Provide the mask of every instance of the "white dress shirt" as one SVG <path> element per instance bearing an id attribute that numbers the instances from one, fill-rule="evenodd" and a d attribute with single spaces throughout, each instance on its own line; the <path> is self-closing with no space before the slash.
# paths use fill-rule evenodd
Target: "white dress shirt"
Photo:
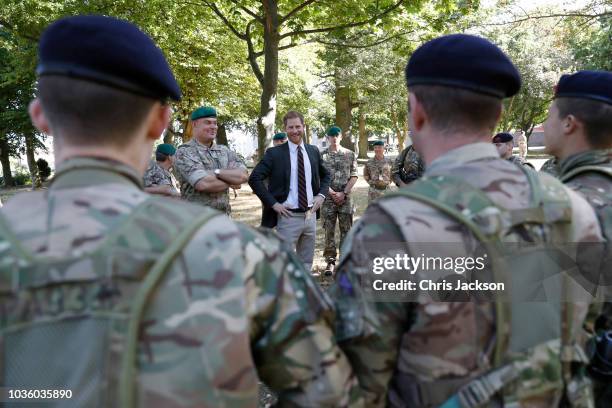
<path id="1" fill-rule="evenodd" d="M 290 187 L 287 199 L 283 204 L 286 208 L 295 209 L 299 208 L 298 195 L 298 170 L 297 165 L 298 161 L 297 152 L 297 148 L 301 149 L 303 155 L 306 186 L 308 205 L 308 207 L 312 207 L 313 203 L 312 178 L 311 165 L 309 157 L 305 148 L 303 140 L 301 141 L 299 145 L 295 144 L 289 140 L 287 143 L 289 148 L 291 169 L 290 176 Z"/>

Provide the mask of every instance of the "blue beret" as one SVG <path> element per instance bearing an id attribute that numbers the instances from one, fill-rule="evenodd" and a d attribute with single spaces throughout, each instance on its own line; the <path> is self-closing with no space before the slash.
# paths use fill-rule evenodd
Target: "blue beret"
<path id="1" fill-rule="evenodd" d="M 164 143 L 157 146 L 156 151 L 158 153 L 160 153 L 171 156 L 175 154 L 176 153 L 176 149 L 173 145 Z"/>
<path id="2" fill-rule="evenodd" d="M 217 117 L 217 113 L 214 107 L 204 106 L 198 108 L 192 112 L 191 116 L 191 120 L 196 120 L 202 118 L 212 117 L 216 118 Z"/>
<path id="3" fill-rule="evenodd" d="M 52 23 L 42 34 L 39 45 L 39 57 L 37 75 L 57 75 L 73 77 L 92 81 L 156 99 L 171 99 L 180 100 L 181 92 L 174 76 L 162 52 L 149 37 L 134 25 L 126 21 L 104 16 L 91 15 L 64 18 Z"/>
<path id="4" fill-rule="evenodd" d="M 604 71 L 580 71 L 570 75 L 562 75 L 556 88 L 555 97 L 572 97 L 589 99 L 609 104 L 612 104 L 612 72 Z"/>
<path id="5" fill-rule="evenodd" d="M 273 137 L 273 140 L 280 140 L 285 139 L 287 138 L 287 134 L 283 132 L 278 132 L 280 133 L 276 133 Z"/>
<path id="6" fill-rule="evenodd" d="M 426 43 L 419 47 L 410 58 L 405 70 L 407 85 L 439 85 L 460 88 L 500 98 L 513 96 L 519 91 L 521 84 L 519 72 L 502 50 L 486 39 L 475 36 L 463 34 L 455 34 L 437 38 Z"/>
<path id="7" fill-rule="evenodd" d="M 341 134 L 342 132 L 341 128 L 337 126 L 334 125 L 329 128 L 326 133 L 327 136 L 337 136 Z"/>
<path id="8" fill-rule="evenodd" d="M 492 139 L 492 143 L 506 143 L 512 141 L 513 141 L 513 137 L 514 136 L 509 133 L 505 132 L 503 132 L 496 134 Z"/>
<path id="9" fill-rule="evenodd" d="M 374 146 L 384 146 L 384 141 L 378 140 L 374 142 L 373 145 Z"/>

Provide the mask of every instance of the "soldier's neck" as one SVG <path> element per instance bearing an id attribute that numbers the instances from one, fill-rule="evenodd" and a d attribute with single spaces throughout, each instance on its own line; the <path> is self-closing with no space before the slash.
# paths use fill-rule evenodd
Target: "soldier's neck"
<path id="1" fill-rule="evenodd" d="M 464 132 L 455 132 L 448 134 L 433 130 L 431 128 L 427 131 L 423 131 L 419 136 L 418 151 L 426 165 L 430 165 L 435 159 L 456 148 L 469 144 L 481 142 L 490 143 L 491 139 L 491 132 L 487 130 Z"/>
<path id="2" fill-rule="evenodd" d="M 147 148 L 140 148 L 140 151 L 133 148 L 127 147 L 123 149 L 119 149 L 112 147 L 104 147 L 98 146 L 94 147 L 78 146 L 63 146 L 59 147 L 55 144 L 54 153 L 56 166 L 65 161 L 73 158 L 82 157 L 88 157 L 113 160 L 119 162 L 135 169 L 139 173 L 143 175 L 149 161 L 150 153 L 152 150 L 152 144 Z"/>
<path id="3" fill-rule="evenodd" d="M 330 145 L 329 148 L 330 151 L 333 152 L 337 152 L 338 150 L 338 145 Z"/>

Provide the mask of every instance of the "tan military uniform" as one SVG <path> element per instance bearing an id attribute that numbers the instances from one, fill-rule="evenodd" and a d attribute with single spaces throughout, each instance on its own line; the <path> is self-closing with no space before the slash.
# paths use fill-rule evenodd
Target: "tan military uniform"
<path id="1" fill-rule="evenodd" d="M 338 313 L 337 337 L 352 361 L 367 399 L 368 406 L 401 406 L 432 407 L 440 405 L 472 379 L 486 372 L 493 365 L 496 334 L 496 303 L 488 301 L 473 301 L 437 302 L 417 289 L 412 302 L 365 301 L 367 281 L 373 275 L 372 261 L 378 258 L 404 256 L 417 257 L 432 250 L 440 257 L 450 256 L 455 259 L 473 256 L 480 246 L 479 241 L 463 224 L 425 202 L 399 196 L 382 198 L 371 205 L 349 234 L 338 270 L 335 285 L 330 292 L 336 302 Z M 454 194 L 466 194 L 465 199 L 470 202 L 469 187 L 483 191 L 497 205 L 521 215 L 521 210 L 530 207 L 530 187 L 524 171 L 505 160 L 501 160 L 495 147 L 488 143 L 475 143 L 456 148 L 437 158 L 426 170 L 424 180 L 449 177 Z M 511 230 L 503 242 L 521 242 L 525 239 L 545 242 L 560 233 L 561 242 L 588 242 L 602 240 L 592 208 L 576 194 L 556 183 L 557 194 L 568 197 L 572 210 L 567 213 L 551 213 L 549 218 L 571 216 L 572 224 L 561 223 L 543 227 L 534 225 L 527 230 Z M 529 406 L 549 407 L 563 385 L 559 377 L 553 379 L 534 369 L 531 380 L 518 381 L 526 389 L 519 391 Z M 518 342 L 537 334 L 542 327 L 532 325 L 517 332 Z M 558 346 L 545 347 L 533 354 L 548 361 L 559 351 Z M 576 307 L 573 329 L 579 329 L 587 307 Z M 418 270 L 415 279 L 427 279 L 430 272 Z M 452 210 L 470 215 L 470 207 L 459 207 Z M 553 337 L 559 335 L 560 325 L 556 324 L 550 329 Z M 537 320 L 537 308 L 532 304 L 529 317 Z M 492 207 L 479 213 L 483 216 L 496 213 Z M 515 339 L 510 342 L 512 349 L 520 348 Z M 473 218 L 485 226 L 487 219 Z M 511 327 L 524 320 L 514 318 Z M 402 278 L 410 279 L 411 273 L 406 271 Z M 460 188 L 460 183 L 470 183 L 468 188 Z M 559 319 L 560 311 L 554 315 Z"/>
<path id="2" fill-rule="evenodd" d="M 175 160 L 175 166 L 179 180 L 182 197 L 187 201 L 193 202 L 214 208 L 229 215 L 231 211 L 229 200 L 228 189 L 222 192 L 216 193 L 211 193 L 199 192 L 195 190 L 195 186 L 200 179 L 207 176 L 212 175 L 215 169 L 235 169 L 240 168 L 246 171 L 246 167 L 234 152 L 225 146 L 214 143 L 209 147 L 199 143 L 195 138 L 177 148 Z"/>
<path id="3" fill-rule="evenodd" d="M 382 160 L 378 160 L 375 158 L 370 159 L 366 164 L 364 168 L 364 178 L 369 185 L 368 196 L 368 201 L 369 203 L 383 195 L 388 189 L 391 182 L 391 176 L 392 162 L 384 156 Z"/>
<path id="4" fill-rule="evenodd" d="M 143 179 L 144 187 L 163 186 L 168 185 L 172 187 L 173 192 L 178 194 L 178 190 L 177 183 L 172 172 L 165 169 L 155 160 L 151 160 L 150 164 L 145 172 Z"/>
<path id="5" fill-rule="evenodd" d="M 19 194 L 10 200 L 0 212 L 0 342 L 3 346 L 3 382 L 14 386 L 50 388 L 49 378 L 62 378 L 62 388 L 72 389 L 74 402 L 83 407 L 102 401 L 114 401 L 119 388 L 135 386 L 137 406 L 213 406 L 252 407 L 258 404 L 258 376 L 278 394 L 280 405 L 343 406 L 358 402 L 358 394 L 352 392 L 356 383 L 347 360 L 333 341 L 333 306 L 293 255 L 284 249 L 277 237 L 263 235 L 228 219 L 225 215 L 194 205 L 147 194 L 141 190 L 141 177 L 132 169 L 114 161 L 76 157 L 61 164 L 48 191 Z M 130 307 L 146 285 L 160 261 L 171 250 L 174 257 L 167 258 L 158 281 L 130 333 L 136 336 L 137 346 L 132 355 L 123 340 L 136 314 Z M 209 220 L 189 235 L 182 236 L 204 216 Z M 88 371 L 73 371 L 71 362 L 87 367 Z M 132 367 L 136 377 L 121 374 Z"/>
<path id="6" fill-rule="evenodd" d="M 325 246 L 323 254 L 324 258 L 330 258 L 335 259 L 337 255 L 337 245 L 335 239 L 336 220 L 338 220 L 340 232 L 340 239 L 339 246 L 341 246 L 346 235 L 352 226 L 354 209 L 352 197 L 349 195 L 341 205 L 336 205 L 330 197 L 326 198 L 321 208 L 321 215 L 323 222 L 323 226 L 325 233 Z M 339 145 L 336 152 L 332 152 L 328 149 L 324 150 L 321 154 L 324 166 L 327 168 L 331 175 L 330 188 L 337 192 L 343 192 L 350 178 L 358 176 L 356 156 L 354 152 Z"/>

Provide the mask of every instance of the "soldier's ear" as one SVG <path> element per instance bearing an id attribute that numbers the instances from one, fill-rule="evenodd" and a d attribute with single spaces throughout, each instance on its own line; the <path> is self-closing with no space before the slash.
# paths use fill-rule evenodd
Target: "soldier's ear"
<path id="1" fill-rule="evenodd" d="M 413 93 L 409 93 L 409 113 L 413 128 L 413 130 L 418 131 L 422 129 L 424 125 L 427 120 L 427 115 L 421 104 Z"/>
<path id="2" fill-rule="evenodd" d="M 172 112 L 171 108 L 169 105 L 156 102 L 151 111 L 148 118 L 148 127 L 147 134 L 148 138 L 155 140 L 159 139 L 162 134 L 168 126 L 171 118 Z"/>
<path id="3" fill-rule="evenodd" d="M 574 115 L 570 114 L 563 119 L 562 129 L 564 133 L 565 134 L 569 134 L 574 133 L 581 124 L 580 122 Z"/>
<path id="4" fill-rule="evenodd" d="M 41 132 L 47 134 L 51 134 L 50 126 L 43 109 L 40 99 L 36 98 L 29 104 L 28 111 L 29 115 L 31 119 L 33 125 Z"/>

